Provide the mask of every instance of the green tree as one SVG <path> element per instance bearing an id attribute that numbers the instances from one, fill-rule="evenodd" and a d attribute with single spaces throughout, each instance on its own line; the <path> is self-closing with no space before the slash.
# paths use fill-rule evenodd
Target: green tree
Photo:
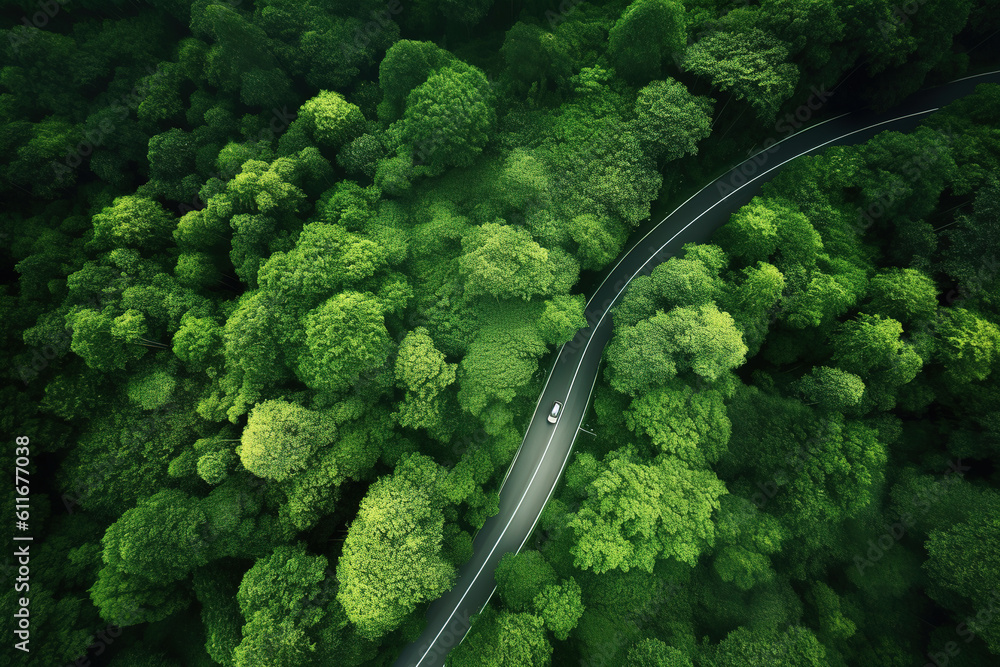
<path id="1" fill-rule="evenodd" d="M 229 256 L 237 276 L 243 282 L 255 288 L 260 286 L 259 272 L 270 254 L 269 241 L 277 236 L 279 224 L 277 218 L 271 215 L 247 214 L 240 213 L 232 216 L 229 222 L 232 232 L 231 249 Z"/>
<path id="2" fill-rule="evenodd" d="M 798 82 L 799 70 L 797 66 L 789 62 L 787 45 L 771 35 L 757 28 L 751 28 L 744 31 L 735 32 L 714 31 L 686 49 L 682 62 L 683 69 L 709 79 L 714 86 L 724 91 L 730 91 L 738 99 L 746 101 L 762 120 L 772 117 L 783 102 L 791 96 Z"/>
<path id="3" fill-rule="evenodd" d="M 714 301 L 721 282 L 713 272 L 700 261 L 692 259 L 672 257 L 669 260 L 657 266 L 651 273 L 654 289 L 660 298 L 659 305 L 666 311 L 675 306 L 702 306 Z"/>
<path id="4" fill-rule="evenodd" d="M 225 392 L 227 400 L 223 411 L 233 423 L 254 404 L 260 401 L 266 388 L 283 382 L 290 375 L 278 334 L 289 325 L 282 318 L 271 295 L 259 290 L 242 294 L 225 324 L 222 336 L 226 373 L 220 381 L 221 389 Z M 203 402 L 198 411 L 205 411 L 210 402 Z"/>
<path id="5" fill-rule="evenodd" d="M 4 181 L 23 187 L 37 197 L 54 198 L 64 188 L 72 187 L 76 182 L 79 171 L 66 164 L 74 154 L 67 155 L 69 147 L 78 145 L 82 127 L 55 116 L 51 116 L 35 124 L 24 121 L 10 123 L 10 140 L 4 140 L 4 148 L 9 162 L 3 169 Z M 2 71 L 7 88 L 16 81 L 12 67 L 3 67 Z"/>
<path id="6" fill-rule="evenodd" d="M 431 73 L 457 60 L 449 51 L 442 49 L 430 41 L 417 41 L 404 39 L 395 42 L 387 51 L 379 67 L 379 82 L 383 95 L 383 100 L 379 107 L 379 118 L 386 122 L 392 122 L 402 117 L 406 107 L 407 98 L 411 91 L 426 82 Z"/>
<path id="7" fill-rule="evenodd" d="M 345 144 L 337 155 L 337 163 L 349 174 L 356 177 L 363 176 L 370 178 L 374 177 L 378 161 L 386 156 L 386 148 L 379 136 L 366 133 Z"/>
<path id="8" fill-rule="evenodd" d="M 374 184 L 384 193 L 389 196 L 399 197 L 406 193 L 410 188 L 415 175 L 415 170 L 412 156 L 408 155 L 404 151 L 397 155 L 378 160 L 375 166 L 375 173 L 373 177 Z"/>
<path id="9" fill-rule="evenodd" d="M 570 633 L 576 626 L 585 609 L 582 602 L 580 586 L 572 576 L 557 585 L 550 585 L 541 590 L 535 597 L 532 604 L 537 613 L 543 620 L 547 629 L 553 632 L 554 636 L 561 641 L 568 639 Z"/>
<path id="10" fill-rule="evenodd" d="M 911 345 L 901 340 L 902 326 L 894 319 L 860 313 L 857 318 L 842 324 L 832 337 L 833 349 L 832 359 L 838 368 L 861 378 L 870 392 L 872 400 L 884 409 L 893 407 L 896 389 L 913 380 L 920 371 L 923 362 Z"/>
<path id="11" fill-rule="evenodd" d="M 273 44 L 262 28 L 248 20 L 245 16 L 234 8 L 224 5 L 207 4 L 193 7 L 190 24 L 192 33 L 197 37 L 211 37 L 214 41 L 205 57 L 204 74 L 210 84 L 228 93 L 239 93 L 242 103 L 252 106 L 270 106 L 279 104 L 282 99 L 287 99 L 290 92 L 290 82 L 286 74 L 276 68 L 277 62 L 269 47 Z"/>
<path id="12" fill-rule="evenodd" d="M 160 368 L 141 375 L 135 376 L 129 381 L 126 387 L 126 392 L 130 400 L 138 405 L 144 410 L 156 410 L 164 407 L 173 398 L 177 388 L 177 379 L 170 371 Z"/>
<path id="13" fill-rule="evenodd" d="M 129 345 L 123 340 L 113 334 L 114 320 L 103 313 L 92 309 L 82 309 L 68 313 L 65 319 L 66 325 L 72 332 L 71 349 L 85 361 L 90 368 L 104 372 L 124 369 L 128 363 L 141 357 L 147 351 L 144 347 L 137 345 Z"/>
<path id="14" fill-rule="evenodd" d="M 121 246 L 126 246 L 155 251 L 161 249 L 169 239 L 176 222 L 156 201 L 140 196 L 129 195 L 116 198 L 111 206 L 106 207 L 93 218 L 94 236 L 90 243 L 95 249 L 105 250 Z"/>
<path id="15" fill-rule="evenodd" d="M 674 647 L 666 645 L 663 641 L 655 638 L 647 638 L 636 644 L 629 649 L 626 667 L 694 667 L 691 659 L 680 650 Z"/>
<path id="16" fill-rule="evenodd" d="M 148 147 L 149 175 L 151 180 L 158 182 L 164 194 L 173 199 L 187 201 L 190 197 L 181 183 L 182 179 L 195 171 L 197 144 L 195 137 L 190 133 L 178 128 L 173 128 L 167 132 L 150 137 Z"/>
<path id="17" fill-rule="evenodd" d="M 537 26 L 518 21 L 507 32 L 500 52 L 507 66 L 506 73 L 515 83 L 516 90 L 522 94 L 531 92 L 536 99 L 551 88 L 560 88 L 566 84 L 572 74 L 573 64 L 568 45 L 550 33 Z"/>
<path id="18" fill-rule="evenodd" d="M 416 484 L 405 476 L 405 462 L 393 476 L 381 478 L 370 487 L 349 530 L 337 569 L 337 577 L 340 583 L 337 597 L 361 635 L 374 638 L 382 636 L 396 628 L 420 603 L 437 597 L 451 586 L 454 580 L 454 567 L 442 558 L 444 516 L 435 493 Z M 425 457 L 416 454 L 408 460 L 415 466 L 423 457 L 428 465 L 437 465 Z"/>
<path id="19" fill-rule="evenodd" d="M 733 631 L 711 651 L 705 657 L 704 663 L 713 667 L 749 667 L 766 664 L 778 667 L 817 667 L 828 664 L 825 647 L 818 640 L 811 630 L 801 626 L 793 625 L 783 631 L 774 629 L 757 630 L 744 626 Z"/>
<path id="20" fill-rule="evenodd" d="M 782 300 L 783 309 L 780 316 L 792 329 L 818 328 L 827 328 L 834 319 L 844 314 L 856 303 L 858 294 L 850 283 L 850 277 L 845 275 L 835 275 L 814 271 L 804 290 L 792 294 Z"/>
<path id="21" fill-rule="evenodd" d="M 722 581 L 730 582 L 743 591 L 775 580 L 776 572 L 771 562 L 771 557 L 779 554 L 790 532 L 776 517 L 759 509 L 760 498 L 755 497 L 756 503 L 737 495 L 729 494 L 720 498 L 721 507 L 716 517 L 717 546 L 711 566 Z"/>
<path id="22" fill-rule="evenodd" d="M 635 395 L 666 383 L 680 372 L 691 370 L 698 376 L 711 382 L 722 379 L 724 375 L 744 362 L 747 349 L 731 315 L 717 309 L 714 303 L 698 307 L 678 307 L 667 313 L 660 312 L 649 319 L 617 331 L 607 349 L 608 367 L 606 372 L 612 387 L 624 393 Z"/>
<path id="23" fill-rule="evenodd" d="M 756 266 L 745 267 L 721 288 L 719 298 L 720 306 L 732 315 L 737 325 L 741 330 L 748 349 L 748 357 L 752 357 L 757 353 L 778 313 L 779 305 L 786 283 L 784 275 L 773 265 L 759 261 Z"/>
<path id="24" fill-rule="evenodd" d="M 386 328 L 382 304 L 370 294 L 348 291 L 334 296 L 306 315 L 303 321 L 305 343 L 298 360 L 296 370 L 301 380 L 312 388 L 323 391 L 338 392 L 349 388 L 361 374 L 382 367 L 390 354 L 392 343 Z"/>
<path id="25" fill-rule="evenodd" d="M 804 72 L 815 71 L 840 71 L 849 61 L 840 47 L 845 35 L 844 8 L 832 3 L 815 4 L 798 0 L 762 0 L 760 11 L 755 16 L 762 28 L 772 33 L 789 44 L 792 56 L 801 64 Z"/>
<path id="26" fill-rule="evenodd" d="M 549 295 L 553 287 L 554 273 L 548 250 L 537 244 L 526 230 L 517 226 L 490 222 L 469 231 L 462 239 L 463 254 L 459 261 L 460 268 L 466 279 L 466 290 L 472 295 L 490 295 L 497 298 L 519 298 L 527 300 L 537 295 Z"/>
<path id="27" fill-rule="evenodd" d="M 471 165 L 491 137 L 496 120 L 487 80 L 480 70 L 469 67 L 463 68 L 443 67 L 407 95 L 406 108 L 401 129 L 401 139 L 412 147 L 418 163 L 427 165 L 431 172 L 437 174 L 452 166 L 466 167 Z"/>
<path id="28" fill-rule="evenodd" d="M 539 332 L 548 344 L 560 345 L 571 340 L 578 330 L 589 325 L 584 314 L 585 306 L 585 299 L 583 295 L 557 295 L 547 302 L 538 323 Z"/>
<path id="29" fill-rule="evenodd" d="M 547 638 L 543 619 L 528 613 L 497 612 L 488 606 L 484 611 L 476 616 L 468 637 L 449 654 L 447 662 L 448 667 L 520 667 L 528 665 L 546 667 L 551 664 L 552 648 Z"/>
<path id="30" fill-rule="evenodd" d="M 558 580 L 555 570 L 545 559 L 540 552 L 534 550 L 505 554 L 498 565 L 494 575 L 497 585 L 497 591 L 506 608 L 515 611 L 530 611 L 536 595 L 542 590 L 557 584 Z"/>
<path id="31" fill-rule="evenodd" d="M 208 562 L 208 554 L 192 547 L 201 542 L 207 518 L 199 506 L 198 500 L 178 490 L 168 489 L 160 491 L 134 508 L 127 510 L 107 531 L 103 539 L 103 559 L 106 566 L 130 576 L 141 577 L 156 583 L 166 583 L 182 579 L 192 570 Z"/>
<path id="32" fill-rule="evenodd" d="M 925 273 L 917 269 L 892 267 L 878 272 L 870 281 L 868 294 L 871 312 L 892 318 L 906 325 L 916 322 L 925 322 L 933 317 L 937 309 L 937 288 L 933 280 Z"/>
<path id="33" fill-rule="evenodd" d="M 980 316 L 975 312 L 961 307 L 943 308 L 937 329 L 938 337 L 937 357 L 945 364 L 945 374 L 947 379 L 957 385 L 985 379 L 994 369 L 1000 347 L 1000 328 L 995 324 Z"/>
<path id="34" fill-rule="evenodd" d="M 715 234 L 715 241 L 726 250 L 731 257 L 740 259 L 748 267 L 760 262 L 767 262 L 779 247 L 779 229 L 786 225 L 789 218 L 803 215 L 775 200 L 755 197 L 750 203 L 740 208 Z"/>
<path id="35" fill-rule="evenodd" d="M 325 192 L 317 206 L 317 211 L 321 214 L 323 222 L 330 224 L 338 224 L 350 231 L 357 232 L 362 231 L 378 214 L 378 205 L 381 194 L 377 188 L 373 186 L 363 188 L 353 181 L 341 181 L 333 188 Z"/>
<path id="36" fill-rule="evenodd" d="M 842 610 L 842 600 L 833 589 L 825 583 L 817 582 L 810 591 L 813 603 L 816 609 L 820 627 L 820 637 L 825 638 L 829 643 L 834 644 L 834 640 L 848 639 L 856 633 L 857 628 L 855 623 L 843 612 L 849 610 Z"/>
<path id="37" fill-rule="evenodd" d="M 843 412 L 860 404 L 865 390 L 865 384 L 858 376 L 840 369 L 823 366 L 817 366 L 795 383 L 797 389 L 809 405 L 818 405 L 821 409 L 833 412 Z"/>
<path id="38" fill-rule="evenodd" d="M 469 2 L 463 2 L 459 0 L 438 0 L 439 10 L 445 17 L 451 18 L 453 17 L 463 24 L 470 26 L 477 24 L 483 18 L 484 18 L 495 0 L 472 0 Z"/>
<path id="39" fill-rule="evenodd" d="M 355 286 L 374 275 L 387 266 L 385 248 L 361 235 L 346 231 L 342 226 L 315 222 L 304 225 L 293 249 L 287 252 L 274 252 L 258 272 L 258 282 L 264 289 L 284 296 L 291 300 L 297 310 L 330 297 L 346 287 Z"/>
<path id="40" fill-rule="evenodd" d="M 983 495 L 980 510 L 970 514 L 966 520 L 946 527 L 933 530 L 925 544 L 928 554 L 924 567 L 930 576 L 932 583 L 930 594 L 958 614 L 967 615 L 968 629 L 982 637 L 994 654 L 1000 654 L 1000 634 L 995 623 L 990 622 L 994 612 L 983 612 L 994 608 L 999 581 L 1000 563 L 995 546 L 1000 540 L 1000 522 L 997 512 L 1000 507 L 1000 495 L 991 489 Z"/>
<path id="41" fill-rule="evenodd" d="M 107 529 L 102 541 L 104 566 L 90 591 L 91 598 L 105 620 L 118 625 L 128 625 L 161 620 L 187 607 L 190 601 L 188 596 L 176 583 L 196 568 L 205 565 L 212 555 L 202 547 L 208 519 L 196 500 L 180 490 L 168 489 L 160 491 L 127 511 Z"/>
<path id="42" fill-rule="evenodd" d="M 573 218 L 570 224 L 569 233 L 572 239 L 577 245 L 576 257 L 580 260 L 582 269 L 596 270 L 603 267 L 613 260 L 620 250 L 621 243 L 609 229 L 609 223 L 591 214 L 583 214 Z"/>
<path id="43" fill-rule="evenodd" d="M 633 0 L 612 27 L 609 33 L 608 55 L 616 70 L 630 82 L 640 83 L 661 77 L 663 61 L 684 49 L 686 40 L 686 28 L 683 4 L 670 0 Z"/>
<path id="44" fill-rule="evenodd" d="M 941 233 L 948 238 L 949 242 L 943 252 L 943 266 L 947 272 L 958 280 L 959 284 L 971 287 L 980 285 L 985 282 L 980 274 L 983 258 L 1000 259 L 1000 243 L 991 232 L 994 222 L 1000 214 L 1000 182 L 994 177 L 987 176 L 983 185 L 976 195 L 973 207 L 973 214 L 956 216 L 955 225 Z M 974 97 L 966 99 L 973 103 L 977 102 Z M 970 171 L 974 165 L 970 164 L 965 167 Z M 970 127 L 969 134 L 975 131 Z"/>
<path id="45" fill-rule="evenodd" d="M 639 462 L 632 449 L 614 451 L 605 457 L 596 477 L 587 486 L 587 495 L 578 511 L 568 524 L 576 536 L 576 544 L 570 549 L 576 566 L 600 574 L 616 568 L 626 572 L 633 567 L 652 572 L 657 559 L 672 557 L 693 567 L 703 549 L 714 543 L 714 527 L 710 516 L 719 506 L 718 497 L 726 493 L 725 485 L 710 471 L 691 469 L 677 457 L 663 456 L 651 465 Z"/>
<path id="46" fill-rule="evenodd" d="M 509 421 L 513 416 L 506 407 L 531 380 L 538 369 L 538 359 L 548 349 L 537 328 L 539 304 L 511 301 L 500 303 L 493 311 L 483 308 L 480 312 L 489 316 L 470 342 L 459 369 L 459 403 L 464 409 L 477 416 L 483 415 L 488 406 L 500 411 L 494 416 L 507 415 L 503 422 Z M 489 431 L 499 433 L 500 424 L 486 425 Z"/>
<path id="47" fill-rule="evenodd" d="M 433 428 L 440 424 L 442 417 L 441 392 L 455 381 L 457 364 L 447 363 L 444 354 L 438 351 L 426 328 L 419 327 L 406 335 L 400 344 L 395 365 L 395 376 L 399 385 L 407 391 L 404 399 L 399 403 L 395 415 L 401 425 L 413 428 Z"/>
<path id="48" fill-rule="evenodd" d="M 201 608 L 201 621 L 205 627 L 205 652 L 218 663 L 227 667 L 233 667 L 233 651 L 239 644 L 243 634 L 242 629 L 245 622 L 236 599 L 243 573 L 235 568 L 220 568 L 206 567 L 196 571 L 192 580 L 192 586 Z"/>
<path id="49" fill-rule="evenodd" d="M 672 382 L 670 386 L 660 387 L 639 395 L 630 405 L 625 414 L 625 422 L 630 431 L 647 433 L 658 451 L 681 459 L 694 468 L 701 469 L 717 461 L 725 452 L 731 430 L 731 424 L 726 414 L 724 399 L 718 390 L 696 392 L 685 383 Z"/>
<path id="50" fill-rule="evenodd" d="M 282 137 L 291 136 L 301 131 L 319 147 L 336 154 L 344 144 L 363 134 L 365 118 L 357 106 L 346 101 L 342 95 L 336 92 L 323 90 L 317 95 L 304 103 L 300 108 L 297 117 L 288 130 L 289 134 Z"/>
<path id="51" fill-rule="evenodd" d="M 333 440 L 335 431 L 315 414 L 297 404 L 279 400 L 267 400 L 255 406 L 250 413 L 247 425 L 242 434 L 239 455 L 244 466 L 253 474 L 263 478 L 283 481 L 306 467 L 313 453 Z"/>
<path id="52" fill-rule="evenodd" d="M 654 81 L 639 90 L 635 106 L 636 137 L 644 144 L 645 150 L 661 164 L 680 158 L 686 154 L 697 155 L 699 142 L 709 136 L 711 129 L 713 102 L 708 98 L 691 95 L 685 86 L 672 78 Z"/>
<path id="53" fill-rule="evenodd" d="M 294 159 L 287 157 L 282 157 L 269 164 L 261 160 L 249 160 L 243 164 L 240 173 L 234 176 L 226 185 L 226 197 L 219 197 L 219 207 L 239 206 L 241 212 L 274 215 L 299 212 L 306 198 L 306 193 L 293 182 L 296 178 Z M 212 210 L 215 196 L 208 201 L 208 208 Z"/>
<path id="54" fill-rule="evenodd" d="M 180 285 L 192 289 L 206 289 L 211 288 L 221 281 L 221 275 L 212 257 L 208 253 L 192 252 L 179 255 L 174 271 L 174 275 Z"/>
<path id="55" fill-rule="evenodd" d="M 808 551 L 837 538 L 828 532 L 831 527 L 864 511 L 878 495 L 886 473 L 887 437 L 872 424 L 835 413 L 817 413 L 797 400 L 763 392 L 755 387 L 740 388 L 727 407 L 733 426 L 726 463 L 743 471 L 744 480 L 733 487 L 735 492 L 759 504 L 768 503 L 767 511 L 779 517 L 797 539 L 785 547 L 785 551 Z"/>
<path id="56" fill-rule="evenodd" d="M 329 584 L 326 580 L 327 558 L 307 553 L 304 543 L 277 547 L 273 553 L 256 561 L 243 577 L 236 595 L 237 602 L 246 622 L 242 629 L 242 639 L 232 654 L 234 667 L 246 667 L 263 664 L 287 667 L 312 663 L 317 647 L 311 631 L 329 611 L 334 599 L 325 589 Z"/>

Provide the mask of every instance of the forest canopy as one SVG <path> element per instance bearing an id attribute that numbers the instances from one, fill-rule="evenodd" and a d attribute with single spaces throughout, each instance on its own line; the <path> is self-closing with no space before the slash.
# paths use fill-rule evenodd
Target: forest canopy
<path id="1" fill-rule="evenodd" d="M 30 440 L 32 554 L 30 660 L 44 666 L 99 659 L 114 667 L 387 665 L 420 633 L 428 605 L 451 587 L 480 527 L 499 511 L 499 493 L 558 349 L 586 325 L 586 296 L 639 228 L 796 123 L 857 108 L 890 109 L 916 91 L 995 66 L 1000 15 L 993 0 L 918 3 L 763 0 L 467 1 L 215 0 L 16 2 L 1 7 L 5 37 L 0 44 L 0 249 L 4 255 L 2 430 Z M 990 665 L 1000 653 L 997 602 L 1000 316 L 997 229 L 1000 212 L 1000 90 L 986 84 L 905 133 L 883 132 L 865 143 L 795 160 L 713 235 L 635 279 L 612 313 L 615 328 L 586 420 L 595 435 L 580 441 L 531 541 L 495 572 L 497 592 L 448 661 L 452 665 L 898 665 L 959 649 L 965 664 Z M 11 585 L 2 593 L 8 609 L 21 597 Z"/>

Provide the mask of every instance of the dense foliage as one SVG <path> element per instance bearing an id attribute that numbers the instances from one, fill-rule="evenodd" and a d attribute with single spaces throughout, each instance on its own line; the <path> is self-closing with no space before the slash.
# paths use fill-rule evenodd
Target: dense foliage
<path id="1" fill-rule="evenodd" d="M 546 509 L 534 550 L 508 557 L 496 576 L 503 605 L 511 613 L 524 611 L 508 582 L 514 572 L 536 589 L 562 578 L 580 582 L 582 611 L 566 641 L 552 643 L 557 652 L 594 664 L 663 665 L 900 665 L 961 657 L 960 664 L 993 665 L 1000 654 L 996 633 L 997 530 L 1000 391 L 1000 264 L 983 232 L 1000 224 L 1000 183 L 992 166 L 999 156 L 1000 86 L 988 85 L 931 117 L 911 134 L 886 132 L 857 147 L 839 147 L 793 163 L 715 233 L 712 244 L 695 244 L 633 281 L 614 313 L 615 330 L 591 417 L 596 437 L 582 434 L 559 493 Z M 454 664 L 478 664 L 471 640 L 457 649 Z M 485 637 L 500 617 L 480 616 L 471 636 Z"/>
<path id="2" fill-rule="evenodd" d="M 85 656 L 117 666 L 386 665 L 419 633 L 426 605 L 450 587 L 479 527 L 498 509 L 498 491 L 544 381 L 547 357 L 585 324 L 581 281 L 611 263 L 643 220 L 784 127 L 818 90 L 834 89 L 839 103 L 887 108 L 926 84 L 948 81 L 988 62 L 1000 15 L 993 0 L 947 0 L 904 13 L 891 2 L 637 0 L 633 2 L 244 0 L 23 2 L 5 3 L 0 82 L 0 191 L 5 278 L 0 307 L 5 355 L 2 431 L 31 439 L 32 663 L 59 666 Z M 630 664 L 634 665 L 901 664 L 956 640 L 969 664 L 987 664 L 1000 650 L 997 625 L 975 614 L 996 604 L 999 311 L 996 260 L 1000 184 L 1000 95 L 986 86 L 905 136 L 887 132 L 865 145 L 798 161 L 706 243 L 638 278 L 614 313 L 616 329 L 591 419 L 599 437 L 580 444 L 531 550 L 506 557 L 496 575 L 499 593 L 450 659 L 456 665 Z"/>

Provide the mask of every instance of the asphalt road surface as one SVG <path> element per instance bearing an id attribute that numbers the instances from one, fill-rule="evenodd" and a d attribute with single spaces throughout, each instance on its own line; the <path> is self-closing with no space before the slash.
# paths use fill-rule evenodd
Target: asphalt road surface
<path id="1" fill-rule="evenodd" d="M 759 191 L 761 185 L 778 173 L 782 166 L 796 157 L 821 153 L 826 147 L 864 142 L 883 130 L 909 131 L 936 109 L 973 92 L 978 83 L 1000 83 L 1000 71 L 970 77 L 919 92 L 888 113 L 858 111 L 834 117 L 789 135 L 782 125 L 775 131 L 775 142 L 698 192 L 656 224 L 649 224 L 635 236 L 642 235 L 606 274 L 585 308 L 589 327 L 580 330 L 572 340 L 561 348 L 541 395 L 522 444 L 501 487 L 499 513 L 489 519 L 475 537 L 473 558 L 461 567 L 454 587 L 427 608 L 427 626 L 419 638 L 403 650 L 394 667 L 437 667 L 444 664 L 448 652 L 463 639 L 469 628 L 469 619 L 486 605 L 495 588 L 494 572 L 503 555 L 520 550 L 529 538 L 567 463 L 595 384 L 603 350 L 613 333 L 610 311 L 634 277 L 651 271 L 658 264 L 679 253 L 685 242 L 708 243 L 714 231 Z M 553 401 L 563 402 L 562 414 L 555 426 L 546 421 Z M 820 99 L 810 99 L 815 108 Z"/>

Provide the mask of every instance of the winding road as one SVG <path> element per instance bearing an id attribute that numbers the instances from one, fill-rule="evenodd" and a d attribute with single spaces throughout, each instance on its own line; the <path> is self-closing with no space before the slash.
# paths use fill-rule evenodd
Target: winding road
<path id="1" fill-rule="evenodd" d="M 925 117 L 950 102 L 970 94 L 980 83 L 1000 83 L 1000 71 L 972 76 L 916 93 L 890 112 L 852 111 L 815 124 L 770 145 L 706 186 L 650 228 L 615 262 L 585 306 L 588 325 L 561 348 L 542 392 L 523 441 L 501 487 L 499 513 L 488 520 L 474 539 L 472 559 L 461 567 L 453 588 L 427 608 L 428 624 L 419 638 L 403 650 L 394 667 L 437 667 L 444 664 L 448 652 L 463 639 L 469 629 L 469 618 L 485 607 L 495 589 L 494 572 L 503 555 L 520 550 L 529 538 L 567 463 L 587 409 L 597 377 L 603 350 L 612 335 L 611 310 L 632 279 L 680 252 L 685 242 L 708 243 L 714 231 L 758 192 L 762 184 L 774 176 L 782 166 L 800 156 L 820 153 L 829 146 L 860 143 L 885 130 L 910 131 Z M 546 420 L 553 401 L 563 402 L 562 414 L 554 426 Z"/>

